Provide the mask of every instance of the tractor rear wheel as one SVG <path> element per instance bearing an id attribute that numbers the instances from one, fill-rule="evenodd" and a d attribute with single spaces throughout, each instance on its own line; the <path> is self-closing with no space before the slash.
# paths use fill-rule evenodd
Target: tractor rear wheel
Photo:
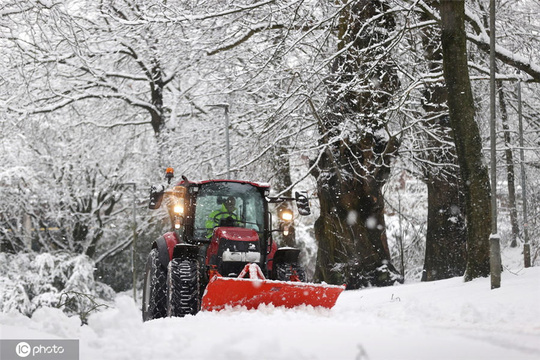
<path id="1" fill-rule="evenodd" d="M 168 307 L 167 312 L 168 316 L 181 317 L 189 314 L 194 315 L 200 310 L 200 282 L 198 261 L 194 259 L 173 258 L 169 264 L 167 283 L 168 291 Z"/>
<path id="2" fill-rule="evenodd" d="M 290 263 L 284 262 L 286 263 L 279 263 L 275 264 L 275 272 L 276 280 L 283 281 L 291 281 L 294 277 L 296 275 L 299 281 L 304 282 L 306 281 L 306 277 L 305 270 L 299 265 L 295 263 Z"/>
<path id="3" fill-rule="evenodd" d="M 144 321 L 165 317 L 167 314 L 167 286 L 166 282 L 167 278 L 167 270 L 162 266 L 158 256 L 158 251 L 155 247 L 150 253 L 147 260 L 143 291 L 142 317 Z"/>

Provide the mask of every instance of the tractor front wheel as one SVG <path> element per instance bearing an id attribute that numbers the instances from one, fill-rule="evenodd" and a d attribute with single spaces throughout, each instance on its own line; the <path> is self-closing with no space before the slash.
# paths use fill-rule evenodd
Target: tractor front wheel
<path id="1" fill-rule="evenodd" d="M 142 311 L 143 321 L 147 321 L 153 319 L 165 317 L 167 310 L 167 286 L 166 282 L 167 278 L 167 271 L 160 263 L 158 255 L 158 251 L 155 247 L 150 253 L 147 260 L 143 291 Z"/>
<path id="2" fill-rule="evenodd" d="M 199 268 L 197 260 L 191 259 L 173 258 L 169 264 L 167 283 L 168 291 L 168 307 L 167 312 L 168 316 L 181 317 L 189 314 L 194 315 L 200 310 L 200 285 Z"/>
<path id="3" fill-rule="evenodd" d="M 296 280 L 302 282 L 306 282 L 306 276 L 305 271 L 302 266 L 295 263 L 278 263 L 274 265 L 275 267 L 275 272 L 276 280 L 283 281 L 291 281 Z"/>

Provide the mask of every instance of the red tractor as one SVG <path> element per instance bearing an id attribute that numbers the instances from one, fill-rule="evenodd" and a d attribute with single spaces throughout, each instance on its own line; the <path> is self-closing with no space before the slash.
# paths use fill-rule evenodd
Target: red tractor
<path id="1" fill-rule="evenodd" d="M 296 193 L 295 198 L 269 197 L 270 185 L 246 181 L 230 180 L 211 180 L 196 182 L 189 181 L 184 177 L 182 181 L 168 189 L 152 187 L 149 208 L 158 209 L 162 203 L 167 207 L 172 225 L 171 230 L 153 242 L 146 266 L 143 294 L 143 321 L 169 316 L 181 317 L 190 314 L 195 314 L 201 310 L 220 310 L 228 306 L 244 306 L 249 309 L 257 307 L 261 304 L 272 304 L 276 306 L 294 307 L 303 304 L 331 308 L 345 287 L 305 283 L 305 273 L 298 261 L 300 250 L 293 248 L 278 248 L 272 237 L 273 231 L 287 231 L 293 219 L 291 210 L 280 211 L 280 229 L 272 230 L 272 219 L 269 204 L 295 200 L 300 215 L 308 215 L 310 211 L 308 200 L 303 194 Z M 172 169 L 167 172 L 169 182 L 172 177 Z"/>

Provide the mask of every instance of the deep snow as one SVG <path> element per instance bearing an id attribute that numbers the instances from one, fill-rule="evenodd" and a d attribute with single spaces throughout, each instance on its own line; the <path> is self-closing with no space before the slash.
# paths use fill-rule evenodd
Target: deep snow
<path id="1" fill-rule="evenodd" d="M 414 283 L 385 288 L 374 288 L 344 292 L 332 310 L 307 307 L 291 310 L 266 306 L 250 311 L 241 308 L 229 309 L 219 312 L 202 312 L 195 316 L 162 319 L 142 323 L 140 310 L 129 296 L 119 295 L 114 306 L 90 317 L 88 325 L 80 326 L 79 318 L 70 318 L 56 308 L 41 308 L 30 319 L 18 313 L 0 314 L 1 339 L 44 339 L 65 338 L 80 339 L 80 359 L 235 359 L 371 359 L 427 359 L 540 359 L 540 267 L 514 271 L 504 270 L 501 289 L 491 290 L 489 277 L 464 283 L 462 277 L 428 283 Z"/>

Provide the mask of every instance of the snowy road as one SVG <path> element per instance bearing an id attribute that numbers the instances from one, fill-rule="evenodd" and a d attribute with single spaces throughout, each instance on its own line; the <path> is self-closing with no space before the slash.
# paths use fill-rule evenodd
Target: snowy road
<path id="1" fill-rule="evenodd" d="M 90 317 L 89 325 L 80 327 L 78 319 L 67 317 L 57 309 L 46 308 L 38 310 L 31 320 L 18 314 L 0 314 L 1 334 L 2 339 L 47 338 L 79 338 L 81 359 L 235 359 L 361 359 L 365 360 L 408 359 L 506 359 L 540 359 L 540 268 L 530 268 L 515 274 L 506 271 L 503 275 L 502 288 L 491 291 L 488 279 L 479 279 L 466 284 L 459 278 L 429 283 L 413 284 L 345 292 L 332 310 L 305 308 L 289 310 L 263 306 L 256 311 L 231 309 L 215 313 L 203 312 L 194 317 L 161 319 L 142 324 L 140 312 L 129 297 L 119 296 L 114 307 Z"/>

